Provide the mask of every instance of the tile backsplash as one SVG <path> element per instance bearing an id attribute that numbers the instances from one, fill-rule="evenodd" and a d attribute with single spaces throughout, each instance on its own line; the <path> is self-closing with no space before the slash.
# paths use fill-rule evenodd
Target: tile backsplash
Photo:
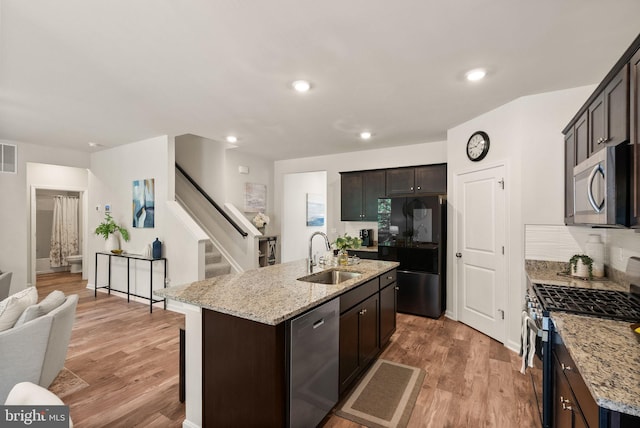
<path id="1" fill-rule="evenodd" d="M 551 225 L 525 225 L 525 260 L 543 260 L 563 262 L 567 262 L 573 254 L 585 253 L 584 247 L 590 234 L 599 234 L 605 244 L 605 264 L 624 273 L 629 257 L 634 256 L 640 257 L 640 233 L 630 229 L 602 229 L 579 226 Z"/>

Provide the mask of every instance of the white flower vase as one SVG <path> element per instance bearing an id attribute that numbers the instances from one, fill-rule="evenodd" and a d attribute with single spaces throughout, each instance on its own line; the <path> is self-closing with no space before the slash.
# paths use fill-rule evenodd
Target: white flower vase
<path id="1" fill-rule="evenodd" d="M 106 252 L 110 252 L 114 250 L 120 249 L 120 243 L 118 235 L 114 233 L 113 233 L 111 234 L 110 234 L 105 242 L 105 250 Z"/>

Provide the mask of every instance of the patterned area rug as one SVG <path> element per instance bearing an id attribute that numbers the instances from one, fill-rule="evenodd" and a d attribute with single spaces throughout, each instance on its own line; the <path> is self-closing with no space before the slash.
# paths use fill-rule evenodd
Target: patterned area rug
<path id="1" fill-rule="evenodd" d="M 372 428 L 404 428 L 408 423 L 423 381 L 426 374 L 424 370 L 381 359 L 378 359 L 336 412 L 336 415 Z"/>
<path id="2" fill-rule="evenodd" d="M 51 384 L 48 389 L 62 399 L 66 396 L 88 387 L 90 385 L 74 373 L 65 367 L 61 371 Z"/>

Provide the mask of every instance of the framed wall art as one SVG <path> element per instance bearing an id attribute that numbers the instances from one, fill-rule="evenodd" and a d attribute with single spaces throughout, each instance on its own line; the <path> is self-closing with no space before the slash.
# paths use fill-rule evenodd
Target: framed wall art
<path id="1" fill-rule="evenodd" d="M 133 228 L 154 228 L 155 226 L 154 214 L 155 208 L 154 183 L 154 178 L 149 179 L 139 180 L 133 181 L 133 195 L 132 199 L 133 213 Z"/>

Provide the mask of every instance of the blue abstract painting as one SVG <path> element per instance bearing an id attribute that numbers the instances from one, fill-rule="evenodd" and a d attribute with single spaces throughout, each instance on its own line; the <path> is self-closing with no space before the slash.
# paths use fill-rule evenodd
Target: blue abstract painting
<path id="1" fill-rule="evenodd" d="M 133 228 L 154 228 L 155 224 L 154 217 L 154 179 L 146 179 L 144 180 L 137 180 L 133 181 L 133 196 L 132 200 L 133 210 Z"/>

